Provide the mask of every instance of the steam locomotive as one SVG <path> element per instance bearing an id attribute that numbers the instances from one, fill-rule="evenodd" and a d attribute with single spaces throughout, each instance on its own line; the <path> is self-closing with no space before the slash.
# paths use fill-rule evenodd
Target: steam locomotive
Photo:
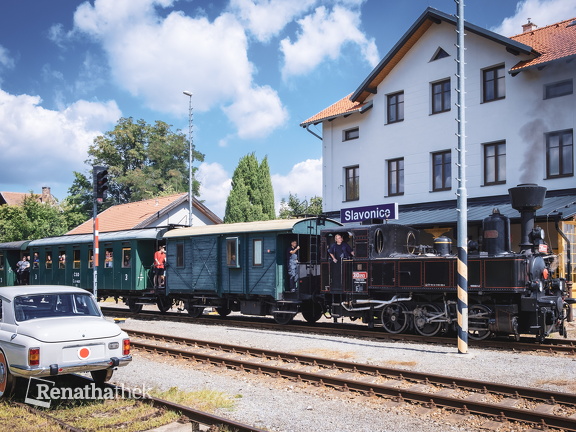
<path id="1" fill-rule="evenodd" d="M 322 286 L 318 302 L 334 317 L 359 318 L 371 325 L 378 322 L 390 333 L 413 331 L 425 336 L 432 336 L 454 329 L 457 323 L 457 258 L 450 254 L 451 240 L 445 237 L 435 239 L 433 247 L 420 246 L 418 231 L 405 226 L 386 224 L 348 229 L 345 233 L 354 238 L 355 258 L 343 262 L 341 270 L 335 271 L 329 261 L 322 257 Z M 565 279 L 553 277 L 557 266 L 557 257 L 552 254 L 544 240 L 544 231 L 534 224 L 535 211 L 542 206 L 547 188 L 527 184 L 509 189 L 512 205 L 521 215 L 521 240 L 519 252 L 512 252 L 510 244 L 510 221 L 496 209 L 483 222 L 483 250 L 470 248 L 468 258 L 468 297 L 469 301 L 468 328 L 470 339 L 481 340 L 495 334 L 510 335 L 518 339 L 521 334 L 533 334 L 540 340 L 553 333 L 566 336 L 566 322 L 570 305 L 575 301 L 569 297 L 568 285 Z M 330 244 L 334 235 L 341 232 L 336 228 L 322 231 L 322 252 Z M 341 283 L 334 281 L 334 274 L 341 274 Z"/>

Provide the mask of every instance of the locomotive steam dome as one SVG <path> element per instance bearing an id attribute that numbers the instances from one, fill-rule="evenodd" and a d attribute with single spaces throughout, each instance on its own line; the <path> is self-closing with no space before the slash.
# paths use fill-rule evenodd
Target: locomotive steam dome
<path id="1" fill-rule="evenodd" d="M 516 187 L 509 189 L 509 193 L 512 207 L 521 213 L 521 241 L 520 246 L 524 249 L 532 248 L 533 244 L 530 240 L 530 234 L 534 227 L 535 211 L 542 207 L 547 188 L 533 184 L 521 184 Z"/>

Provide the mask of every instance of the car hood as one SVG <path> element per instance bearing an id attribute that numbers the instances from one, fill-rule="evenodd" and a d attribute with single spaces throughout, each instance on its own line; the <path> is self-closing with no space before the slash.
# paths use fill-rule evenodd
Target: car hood
<path id="1" fill-rule="evenodd" d="M 117 336 L 121 334 L 122 330 L 117 325 L 99 317 L 71 317 L 67 318 L 54 318 L 36 319 L 19 323 L 17 334 L 24 335 L 36 339 L 43 342 L 49 342 L 84 341 L 92 339 L 97 339 Z"/>

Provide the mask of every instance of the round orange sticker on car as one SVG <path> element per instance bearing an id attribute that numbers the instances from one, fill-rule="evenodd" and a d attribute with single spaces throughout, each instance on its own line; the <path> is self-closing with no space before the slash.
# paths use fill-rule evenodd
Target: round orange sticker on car
<path id="1" fill-rule="evenodd" d="M 86 347 L 83 347 L 78 350 L 78 357 L 81 359 L 86 359 L 90 356 L 91 352 L 90 349 Z"/>

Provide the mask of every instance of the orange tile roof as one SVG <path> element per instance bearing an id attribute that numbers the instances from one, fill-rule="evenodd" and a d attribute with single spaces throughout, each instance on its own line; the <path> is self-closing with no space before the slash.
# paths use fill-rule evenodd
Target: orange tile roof
<path id="1" fill-rule="evenodd" d="M 540 55 L 530 60 L 523 61 L 511 68 L 511 72 L 519 72 L 523 69 L 536 66 L 541 66 L 547 63 L 561 59 L 568 58 L 576 56 L 576 25 L 569 25 L 576 21 L 576 17 L 561 22 L 527 32 L 511 37 L 514 40 L 530 46 Z"/>
<path id="2" fill-rule="evenodd" d="M 567 60 L 572 57 L 576 57 L 576 25 L 570 25 L 576 18 L 573 18 L 542 28 L 520 34 L 511 38 L 507 38 L 485 30 L 476 26 L 468 25 L 469 29 L 476 33 L 505 44 L 513 43 L 516 49 L 524 45 L 522 52 L 528 54 L 530 47 L 535 58 L 521 62 L 511 68 L 510 72 L 516 74 L 527 68 L 540 65 L 563 58 Z M 431 22 L 427 15 L 443 18 L 449 22 L 454 21 L 453 17 L 444 14 L 429 7 L 423 15 L 374 70 L 359 89 L 301 123 L 302 127 L 361 111 L 368 94 L 367 87 L 376 87 L 384 78 L 391 68 L 395 66 L 407 50 L 427 31 Z M 362 90 L 362 95 L 354 101 L 350 100 L 357 95 Z"/>
<path id="3" fill-rule="evenodd" d="M 30 193 L 7 192 L 0 192 L 0 198 L 1 198 L 0 202 L 4 200 L 6 205 L 22 205 L 24 201 L 25 197 L 26 197 L 30 195 Z"/>
<path id="4" fill-rule="evenodd" d="M 353 113 L 361 110 L 361 108 L 367 103 L 353 102 L 350 99 L 351 93 L 340 100 L 317 114 L 313 116 L 301 123 L 301 126 L 305 126 L 309 124 L 318 123 L 322 121 L 327 120 L 331 118 Z"/>
<path id="5" fill-rule="evenodd" d="M 143 228 L 149 223 L 156 220 L 160 213 L 173 207 L 178 205 L 183 202 L 187 202 L 187 193 L 182 193 L 173 195 L 119 205 L 111 207 L 99 214 L 99 232 L 107 232 Z M 67 235 L 92 233 L 93 229 L 93 223 L 92 218 L 68 232 Z M 194 198 L 194 208 L 204 213 L 216 223 L 221 223 L 217 217 Z"/>

